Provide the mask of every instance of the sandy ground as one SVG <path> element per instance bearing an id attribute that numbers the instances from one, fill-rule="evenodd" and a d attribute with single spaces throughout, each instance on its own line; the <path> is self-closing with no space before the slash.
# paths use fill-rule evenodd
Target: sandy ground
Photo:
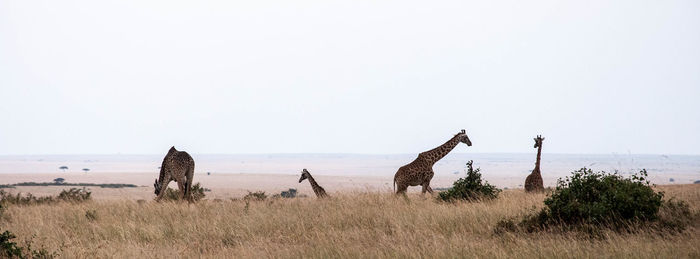
<path id="1" fill-rule="evenodd" d="M 22 182 L 50 182 L 53 178 L 64 177 L 68 183 L 127 183 L 140 185 L 136 188 L 111 188 L 89 187 L 96 199 L 151 199 L 155 196 L 153 192 L 154 173 L 109 173 L 68 175 L 64 173 L 40 173 L 36 174 L 0 174 L 0 184 L 8 184 Z M 270 194 L 275 194 L 290 188 L 296 188 L 300 194 L 314 195 L 308 180 L 298 184 L 299 176 L 295 175 L 269 174 L 214 174 L 210 175 L 195 175 L 195 181 L 200 183 L 205 187 L 211 189 L 206 198 L 217 199 L 239 198 L 251 191 L 264 191 Z M 358 176 L 352 177 L 316 175 L 315 179 L 330 193 L 338 192 L 369 191 L 390 191 L 392 187 L 392 178 L 384 177 Z M 19 187 L 4 189 L 10 192 L 30 192 L 35 195 L 55 195 L 64 189 L 71 188 L 64 186 L 33 186 L 29 187 Z M 447 186 L 452 182 L 445 180 L 435 180 L 433 186 Z M 176 182 L 171 182 L 169 186 L 173 188 L 177 188 Z M 411 191 L 420 191 L 420 187 L 414 187 Z"/>
<path id="2" fill-rule="evenodd" d="M 153 183 L 158 173 L 97 173 L 93 174 L 75 173 L 44 173 L 0 174 L 0 184 L 10 184 L 22 182 L 50 182 L 54 179 L 61 177 L 72 183 L 125 183 L 138 185 L 138 188 L 111 188 L 89 187 L 95 199 L 143 199 L 147 200 L 154 198 L 153 189 Z M 211 175 L 201 174 L 195 174 L 195 181 L 212 191 L 206 193 L 209 199 L 217 199 L 239 198 L 251 191 L 264 191 L 269 194 L 276 194 L 291 188 L 297 189 L 299 193 L 314 196 L 313 192 L 308 181 L 298 183 L 299 176 L 288 174 L 250 174 L 212 173 Z M 350 177 L 344 176 L 314 175 L 315 179 L 330 193 L 345 192 L 390 192 L 393 188 L 391 176 L 356 176 Z M 57 195 L 60 191 L 71 187 L 61 186 L 12 187 L 4 190 L 12 193 L 21 192 L 42 196 L 47 195 Z M 506 186 L 518 186 L 523 179 L 519 177 L 486 177 L 492 183 L 500 187 Z M 431 183 L 432 188 L 448 187 L 462 175 L 441 175 L 435 177 Z M 556 180 L 552 177 L 544 177 L 548 186 L 553 186 Z M 409 188 L 409 192 L 418 192 L 422 189 L 418 186 Z M 177 188 L 176 182 L 170 182 L 170 188 Z"/>
<path id="3" fill-rule="evenodd" d="M 301 168 L 308 168 L 315 178 L 329 193 L 361 191 L 392 191 L 393 175 L 399 167 L 413 160 L 416 155 L 291 154 L 249 155 L 195 155 L 195 181 L 212 190 L 206 194 L 208 198 L 216 199 L 239 198 L 251 191 L 264 191 L 270 194 L 276 194 L 293 187 L 302 194 L 314 195 L 308 182 L 298 183 Z M 95 187 L 90 188 L 96 199 L 153 199 L 153 183 L 158 174 L 162 155 L 31 155 L 26 156 L 0 156 L 0 184 L 11 184 L 23 182 L 50 182 L 60 177 L 71 183 L 111 183 L 134 184 L 142 187 L 116 189 Z M 632 155 L 583 155 L 545 154 L 542 163 L 544 186 L 554 186 L 559 178 L 567 177 L 572 171 L 585 166 L 595 170 L 618 171 L 626 175 L 646 167 L 652 183 L 661 185 L 676 184 L 688 184 L 700 179 L 700 156 Z M 465 176 L 465 161 L 474 160 L 474 166 L 481 168 L 482 178 L 500 188 L 521 188 L 525 178 L 533 168 L 534 154 L 485 154 L 451 153 L 434 165 L 435 175 L 431 183 L 432 188 L 449 187 L 456 179 Z M 45 187 L 19 187 L 7 190 L 13 192 L 30 192 L 36 195 L 54 195 L 67 187 Z M 57 168 L 64 165 L 70 168 L 65 173 Z M 419 192 L 421 187 L 412 187 L 408 191 Z M 82 168 L 90 168 L 88 173 L 83 172 Z M 170 186 L 176 189 L 176 183 L 172 182 Z"/>

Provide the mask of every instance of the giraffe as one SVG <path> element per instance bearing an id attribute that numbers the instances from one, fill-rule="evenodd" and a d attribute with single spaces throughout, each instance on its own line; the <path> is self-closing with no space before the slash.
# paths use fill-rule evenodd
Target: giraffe
<path id="1" fill-rule="evenodd" d="M 534 148 L 538 148 L 535 167 L 530 175 L 528 175 L 525 181 L 525 185 L 524 185 L 526 192 L 539 192 L 544 190 L 542 177 L 540 170 L 540 163 L 542 144 L 544 138 L 539 135 L 535 138 L 534 137 L 535 143 Z"/>
<path id="2" fill-rule="evenodd" d="M 314 192 L 318 198 L 324 198 L 329 197 L 326 193 L 324 189 L 319 185 L 318 184 L 307 170 L 308 169 L 303 169 L 301 173 L 301 176 L 299 180 L 300 184 L 303 180 L 308 179 Z"/>
<path id="3" fill-rule="evenodd" d="M 408 187 L 409 186 L 422 185 L 422 193 L 428 192 L 432 194 L 434 190 L 429 186 L 430 182 L 434 175 L 434 172 L 432 168 L 435 163 L 445 156 L 461 142 L 471 146 L 472 144 L 467 135 L 464 129 L 442 145 L 438 147 L 428 151 L 420 153 L 416 159 L 410 163 L 399 168 L 394 177 L 394 186 L 397 194 L 405 193 Z"/>
<path id="4" fill-rule="evenodd" d="M 160 201 L 165 193 L 168 185 L 171 180 L 177 182 L 179 191 L 181 195 L 181 199 L 186 197 L 190 203 L 192 201 L 191 192 L 190 190 L 192 185 L 194 170 L 194 161 L 190 155 L 186 152 L 176 150 L 174 146 L 172 146 L 164 158 L 160 170 L 159 178 L 155 180 L 154 186 L 155 188 L 156 200 Z"/>

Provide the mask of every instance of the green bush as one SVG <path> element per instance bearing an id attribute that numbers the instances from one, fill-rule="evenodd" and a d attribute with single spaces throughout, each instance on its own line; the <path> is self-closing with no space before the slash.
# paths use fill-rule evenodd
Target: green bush
<path id="1" fill-rule="evenodd" d="M 26 258 L 41 259 L 58 257 L 56 256 L 60 255 L 56 252 L 51 253 L 42 247 L 42 248 L 38 250 L 32 249 L 32 241 L 28 240 L 25 247 L 18 246 L 15 242 L 11 241 L 11 239 L 15 239 L 17 237 L 9 231 L 4 231 L 0 236 L 0 258 L 18 258 L 22 259 Z"/>
<path id="2" fill-rule="evenodd" d="M 625 178 L 616 173 L 596 172 L 586 168 L 572 172 L 571 176 L 558 181 L 556 189 L 544 201 L 545 207 L 537 213 L 527 215 L 516 224 L 513 219 L 501 220 L 497 225 L 495 231 L 499 232 L 520 230 L 528 232 L 540 231 L 555 226 L 565 230 L 582 230 L 591 234 L 599 233 L 601 227 L 620 231 L 624 230 L 629 231 L 641 227 L 649 227 L 661 230 L 675 230 L 680 231 L 696 221 L 697 216 L 691 212 L 687 203 L 672 200 L 664 201 L 662 192 L 655 192 L 649 184 L 646 170 L 642 170 L 637 174 Z"/>
<path id="3" fill-rule="evenodd" d="M 91 200 L 91 193 L 84 188 L 81 189 L 77 188 L 72 188 L 69 190 L 63 190 L 57 197 L 51 196 L 37 197 L 30 193 L 26 195 L 22 195 L 22 193 L 18 193 L 14 195 L 4 191 L 0 189 L 0 204 L 28 205 L 43 204 L 48 204 L 55 203 L 60 201 L 75 202 L 81 202 Z"/>
<path id="4" fill-rule="evenodd" d="M 264 191 L 260 191 L 252 192 L 248 191 L 248 194 L 242 199 L 247 200 L 256 200 L 261 201 L 266 199 L 267 197 L 267 196 Z"/>
<path id="5" fill-rule="evenodd" d="M 113 188 L 124 188 L 129 187 L 133 188 L 139 186 L 132 184 L 126 184 L 108 183 L 104 184 L 86 183 L 78 183 L 56 182 L 43 182 L 39 183 L 35 182 L 24 182 L 8 185 L 0 185 L 0 188 L 4 188 L 2 186 L 6 186 L 5 188 L 13 188 L 16 186 L 69 186 L 90 187 Z"/>
<path id="6" fill-rule="evenodd" d="M 3 190 L 0 190 L 0 204 L 26 205 L 41 204 L 53 203 L 57 201 L 54 197 L 50 196 L 42 197 L 38 197 L 32 195 L 34 194 L 29 193 L 23 196 L 21 192 L 14 195 Z"/>
<path id="7" fill-rule="evenodd" d="M 655 220 L 662 202 L 663 193 L 654 191 L 646 180 L 647 174 L 646 169 L 626 179 L 615 173 L 610 174 L 603 172 L 594 173 L 591 169 L 582 168 L 564 180 L 560 179 L 554 192 L 544 201 L 548 213 L 548 217 L 568 223 L 589 223 L 596 224 L 622 220 Z"/>
<path id="8" fill-rule="evenodd" d="M 205 188 L 202 187 L 200 183 L 196 183 L 190 187 L 192 188 L 190 189 L 193 201 L 198 201 L 202 199 L 206 196 L 204 192 L 206 191 L 210 191 L 209 189 Z M 166 200 L 180 200 L 181 195 L 179 190 L 177 190 L 170 188 L 166 188 L 166 192 L 162 198 Z"/>
<path id="9" fill-rule="evenodd" d="M 77 188 L 72 188 L 69 190 L 63 190 L 58 196 L 58 200 L 61 200 L 71 202 L 80 202 L 84 201 L 91 200 L 91 192 L 88 191 L 84 188 L 81 189 Z"/>
<path id="10" fill-rule="evenodd" d="M 493 199 L 497 198 L 501 190 L 492 185 L 487 182 L 482 182 L 480 171 L 480 168 L 473 170 L 473 161 L 469 161 L 467 164 L 467 175 L 465 178 L 461 178 L 454 182 L 453 187 L 439 193 L 438 196 L 438 200 L 443 201 L 451 201 L 462 200 L 473 201 Z"/>
<path id="11" fill-rule="evenodd" d="M 22 248 L 18 246 L 15 242 L 9 241 L 17 237 L 8 231 L 4 231 L 0 236 L 0 257 L 5 258 L 23 258 Z"/>

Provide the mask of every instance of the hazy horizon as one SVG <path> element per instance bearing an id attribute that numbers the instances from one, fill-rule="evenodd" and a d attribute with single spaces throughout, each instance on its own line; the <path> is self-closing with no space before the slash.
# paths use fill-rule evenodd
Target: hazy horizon
<path id="1" fill-rule="evenodd" d="M 428 150 L 423 150 L 412 153 L 408 152 L 404 153 L 348 153 L 338 152 L 334 153 L 330 152 L 326 153 L 312 153 L 308 152 L 290 153 L 197 153 L 187 152 L 192 154 L 210 156 L 222 155 L 223 156 L 235 156 L 239 155 L 243 156 L 248 155 L 254 156 L 263 155 L 354 155 L 361 156 L 365 155 L 369 156 L 396 155 L 418 155 L 419 153 Z M 166 152 L 160 153 L 78 153 L 50 154 L 52 153 L 18 154 L 0 154 L 0 157 L 27 156 L 121 156 L 163 156 L 167 153 L 167 149 Z M 614 156 L 618 155 L 627 156 L 679 156 L 696 157 L 700 158 L 700 154 L 684 154 L 662 153 L 624 153 L 620 152 L 600 153 L 562 153 L 544 152 L 543 150 L 543 154 L 558 155 L 563 155 L 610 156 Z M 490 154 L 503 155 L 507 155 L 511 154 L 516 155 L 527 155 L 529 154 L 536 155 L 536 151 L 534 152 L 480 152 L 476 153 L 464 152 L 452 152 L 449 154 L 463 154 L 486 155 Z M 179 150 L 183 152 L 188 150 Z"/>
<path id="2" fill-rule="evenodd" d="M 302 168 L 307 168 L 316 175 L 391 177 L 399 167 L 408 163 L 415 158 L 416 154 L 261 154 L 240 154 L 236 155 L 210 154 L 191 154 L 195 160 L 195 174 L 200 177 L 208 177 L 208 173 L 217 174 L 272 174 L 297 175 Z M 673 183 L 691 183 L 697 180 L 700 175 L 697 169 L 700 165 L 700 156 L 670 155 L 611 154 L 604 155 L 566 154 L 550 154 L 546 153 L 542 155 L 541 167 L 545 176 L 552 184 L 558 178 L 568 176 L 570 172 L 586 167 L 597 171 L 618 172 L 622 174 L 636 173 L 645 168 L 655 183 L 670 183 L 668 178 L 674 178 Z M 21 175 L 54 174 L 66 176 L 107 174 L 126 175 L 134 174 L 157 175 L 164 155 L 158 155 L 43 155 L 21 156 L 0 156 L 0 175 Z M 467 161 L 472 160 L 487 180 L 508 179 L 512 183 L 522 184 L 521 179 L 530 173 L 535 163 L 536 154 L 532 153 L 504 154 L 450 153 L 434 165 L 434 170 L 438 178 L 444 180 L 463 175 Z M 63 166 L 69 167 L 66 171 L 59 168 Z M 83 168 L 87 168 L 90 172 L 82 172 Z"/>
<path id="3" fill-rule="evenodd" d="M 137 1 L 99 2 L 83 0 L 59 1 L 0 1 L 0 118 L 0 155 L 45 154 L 163 154 L 171 145 L 194 154 L 299 154 L 324 153 L 377 154 L 415 154 L 438 146 L 464 128 L 475 145 L 458 145 L 454 153 L 533 153 L 534 136 L 544 135 L 543 152 L 570 154 L 700 154 L 700 33 L 700 1 L 639 2 L 635 1 L 600 1 L 578 2 L 509 0 L 500 2 L 458 1 L 351 1 L 321 2 L 315 1 L 197 2 Z"/>

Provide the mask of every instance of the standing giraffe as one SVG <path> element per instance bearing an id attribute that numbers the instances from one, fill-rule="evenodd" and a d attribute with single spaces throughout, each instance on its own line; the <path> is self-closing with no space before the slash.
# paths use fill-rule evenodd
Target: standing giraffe
<path id="1" fill-rule="evenodd" d="M 177 182 L 182 199 L 186 197 L 192 203 L 191 191 L 194 169 L 194 161 L 188 153 L 183 151 L 178 151 L 172 146 L 164 158 L 161 166 L 159 178 L 155 180 L 154 186 L 155 188 L 156 200 L 160 201 L 162 197 L 165 193 L 168 185 L 171 180 Z"/>
<path id="2" fill-rule="evenodd" d="M 464 129 L 442 145 L 433 149 L 419 154 L 417 158 L 412 162 L 399 168 L 394 177 L 394 183 L 397 194 L 405 193 L 408 187 L 409 186 L 422 185 L 422 193 L 428 192 L 433 193 L 433 189 L 429 186 L 431 180 L 434 176 L 434 172 L 432 168 L 434 164 L 445 156 L 456 147 L 459 142 L 464 143 L 468 146 L 472 145 Z"/>
<path id="3" fill-rule="evenodd" d="M 525 188 L 526 192 L 539 192 L 544 190 L 542 177 L 540 170 L 540 163 L 542 144 L 544 138 L 539 135 L 535 139 L 534 137 L 535 143 L 534 148 L 538 148 L 535 167 L 530 175 L 528 175 L 525 181 Z"/>
<path id="4" fill-rule="evenodd" d="M 324 198 L 328 197 L 328 196 L 323 188 L 319 185 L 318 184 L 307 170 L 308 169 L 303 169 L 299 181 L 300 184 L 303 180 L 308 179 L 314 192 L 318 198 Z"/>

